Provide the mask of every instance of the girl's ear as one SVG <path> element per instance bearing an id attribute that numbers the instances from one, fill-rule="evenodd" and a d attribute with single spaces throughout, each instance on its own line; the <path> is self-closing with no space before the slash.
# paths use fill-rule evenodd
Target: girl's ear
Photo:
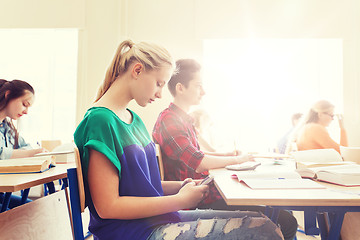
<path id="1" fill-rule="evenodd" d="M 7 90 L 5 93 L 5 100 L 7 98 L 10 93 L 10 90 Z"/>
<path id="2" fill-rule="evenodd" d="M 133 66 L 132 71 L 132 75 L 136 80 L 140 74 L 143 70 L 144 69 L 142 64 L 140 63 L 135 63 Z"/>

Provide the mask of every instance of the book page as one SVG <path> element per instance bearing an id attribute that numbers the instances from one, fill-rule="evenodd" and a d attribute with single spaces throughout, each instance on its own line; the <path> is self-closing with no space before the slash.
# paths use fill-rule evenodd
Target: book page
<path id="1" fill-rule="evenodd" d="M 325 169 L 319 170 L 317 173 L 317 179 L 319 180 L 341 185 L 346 186 L 360 186 L 360 168 L 359 164 L 354 166 L 339 166 L 329 167 Z"/>
<path id="2" fill-rule="evenodd" d="M 316 168 L 314 169 L 318 172 L 316 173 L 323 172 L 331 172 L 337 174 L 346 174 L 351 175 L 360 176 L 360 165 L 356 164 L 352 165 L 342 165 L 338 166 L 322 167 Z"/>
<path id="3" fill-rule="evenodd" d="M 54 148 L 53 151 L 49 152 L 45 152 L 36 154 L 35 156 L 43 156 L 54 155 L 65 154 L 74 153 L 74 148 L 77 146 L 73 143 L 66 143 L 64 144 L 63 144 Z"/>
<path id="4" fill-rule="evenodd" d="M 325 187 L 309 179 L 241 179 L 241 181 L 249 187 L 253 189 L 321 189 L 325 188 Z"/>
<path id="5" fill-rule="evenodd" d="M 276 179 L 280 178 L 284 179 L 301 179 L 301 175 L 294 171 L 242 171 L 244 172 L 239 172 L 235 174 L 239 181 L 240 181 L 243 179 Z"/>
<path id="6" fill-rule="evenodd" d="M 296 172 L 300 174 L 300 176 L 304 178 L 308 178 L 315 179 L 316 177 L 316 172 L 311 168 L 300 168 L 295 170 L 297 171 Z"/>
<path id="7" fill-rule="evenodd" d="M 308 177 L 327 182 L 347 186 L 351 186 L 360 185 L 360 165 L 356 164 L 349 164 L 345 165 L 342 165 L 322 167 L 318 167 L 305 169 L 299 169 L 295 170 L 303 177 Z"/>

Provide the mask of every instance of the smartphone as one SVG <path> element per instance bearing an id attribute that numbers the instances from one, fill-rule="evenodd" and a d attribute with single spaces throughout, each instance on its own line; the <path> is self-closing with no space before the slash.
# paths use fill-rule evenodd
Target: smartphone
<path id="1" fill-rule="evenodd" d="M 214 177 L 210 175 L 208 176 L 204 179 L 201 181 L 199 185 L 206 185 L 213 181 Z"/>

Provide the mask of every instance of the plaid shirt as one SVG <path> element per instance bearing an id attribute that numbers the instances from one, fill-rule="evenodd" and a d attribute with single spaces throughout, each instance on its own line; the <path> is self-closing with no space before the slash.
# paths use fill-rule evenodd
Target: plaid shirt
<path id="1" fill-rule="evenodd" d="M 198 173 L 195 171 L 201 162 L 205 154 L 200 150 L 195 129 L 193 125 L 193 119 L 181 109 L 174 104 L 172 102 L 169 107 L 162 112 L 160 114 L 154 127 L 152 136 L 155 143 L 159 144 L 161 148 L 164 170 L 164 180 L 181 181 L 187 178 L 201 179 L 207 176 L 207 173 Z M 216 189 L 212 182 L 210 185 L 210 195 L 200 204 L 208 204 L 222 198 Z"/>

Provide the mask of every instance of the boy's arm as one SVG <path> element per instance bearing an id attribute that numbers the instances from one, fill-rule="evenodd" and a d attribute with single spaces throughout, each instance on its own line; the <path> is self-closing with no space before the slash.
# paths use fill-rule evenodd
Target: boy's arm
<path id="1" fill-rule="evenodd" d="M 199 173 L 210 170 L 211 169 L 222 168 L 228 165 L 230 165 L 242 163 L 248 161 L 253 161 L 252 157 L 248 155 L 234 156 L 214 156 L 205 154 L 204 157 L 200 163 L 196 170 Z"/>

